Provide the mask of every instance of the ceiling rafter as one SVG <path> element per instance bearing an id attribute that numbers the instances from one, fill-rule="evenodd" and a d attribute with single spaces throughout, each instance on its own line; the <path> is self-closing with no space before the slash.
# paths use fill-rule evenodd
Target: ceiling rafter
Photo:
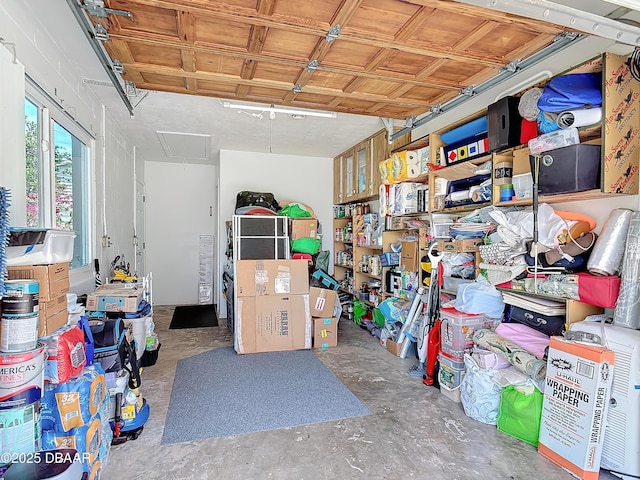
<path id="1" fill-rule="evenodd" d="M 151 5 L 174 10 L 183 9 L 199 16 L 214 18 L 252 25 L 260 25 L 310 35 L 324 37 L 331 26 L 323 22 L 316 22 L 312 20 L 291 17 L 275 16 L 271 17 L 261 16 L 254 10 L 233 6 L 226 10 L 220 7 L 228 4 L 218 2 L 211 2 L 211 6 L 207 8 L 181 4 L 164 0 L 135 0 L 139 4 Z M 493 66 L 498 66 L 504 63 L 502 59 L 496 56 L 475 54 L 466 52 L 457 52 L 423 42 L 402 42 L 381 35 L 377 38 L 368 37 L 365 33 L 354 28 L 348 29 L 343 27 L 339 39 L 369 46 L 387 48 L 408 53 L 437 57 L 449 58 L 463 62 L 481 63 Z"/>
<path id="2" fill-rule="evenodd" d="M 285 91 L 289 90 L 293 87 L 292 83 L 272 80 L 245 80 L 233 75 L 217 73 L 201 72 L 186 72 L 181 69 L 165 66 L 136 63 L 134 64 L 124 64 L 125 70 L 137 71 L 143 74 L 148 73 L 168 76 L 173 77 L 190 77 L 202 80 L 214 80 L 222 83 L 231 84 L 246 84 L 254 86 L 259 86 L 267 88 L 273 88 Z M 324 95 L 333 97 L 356 98 L 363 100 L 378 102 L 383 101 L 400 106 L 406 106 L 415 105 L 428 106 L 428 102 L 419 100 L 415 100 L 408 101 L 400 99 L 388 99 L 388 96 L 365 93 L 352 94 L 343 92 L 342 90 L 316 86 L 308 86 L 306 92 L 312 94 Z"/>
<path id="3" fill-rule="evenodd" d="M 462 89 L 481 85 L 500 73 L 506 65 L 515 65 L 554 43 L 564 28 L 474 5 L 448 0 L 335 0 L 331 2 L 310 2 L 295 0 L 105 0 L 106 7 L 130 11 L 133 19 L 111 15 L 106 18 L 91 18 L 105 27 L 111 40 L 102 44 L 112 61 L 124 64 L 123 78 L 141 88 L 290 106 L 402 119 L 428 112 L 435 105 L 444 104 L 458 97 Z"/>
<path id="4" fill-rule="evenodd" d="M 153 38 L 127 34 L 123 35 L 118 34 L 111 37 L 120 41 L 161 46 L 179 49 L 187 49 L 198 52 L 230 57 L 247 59 L 255 62 L 266 61 L 277 64 L 306 68 L 307 61 L 261 53 L 250 53 L 242 49 L 231 47 L 212 47 L 199 44 L 191 45 L 184 45 L 172 39 Z M 445 80 L 437 82 L 430 82 L 425 78 L 417 79 L 410 74 L 394 75 L 377 72 L 370 72 L 366 69 L 351 68 L 324 63 L 319 69 L 327 72 L 347 75 L 360 76 L 373 79 L 407 82 L 415 85 L 436 87 L 453 90 L 457 90 L 464 86 L 457 82 L 449 82 Z M 505 61 L 493 65 L 496 69 L 503 65 Z"/>
<path id="5" fill-rule="evenodd" d="M 348 22 L 355 13 L 363 0 L 344 0 L 342 4 L 332 19 L 332 25 L 341 25 Z M 315 60 L 320 64 L 324 59 L 333 43 L 328 41 L 323 37 L 317 41 L 315 46 L 308 60 Z M 311 78 L 313 71 L 303 67 L 295 82 L 296 87 L 304 87 Z M 295 94 L 293 90 L 285 96 L 284 101 L 288 102 L 292 101 Z"/>
<path id="6" fill-rule="evenodd" d="M 195 41 L 195 17 L 188 12 L 178 11 L 176 16 L 176 20 L 178 35 L 182 42 L 189 44 L 193 44 Z M 182 48 L 180 51 L 182 67 L 184 71 L 192 72 L 196 72 L 196 59 L 194 51 Z M 197 91 L 197 79 L 190 77 L 185 77 L 185 87 L 190 91 Z"/>

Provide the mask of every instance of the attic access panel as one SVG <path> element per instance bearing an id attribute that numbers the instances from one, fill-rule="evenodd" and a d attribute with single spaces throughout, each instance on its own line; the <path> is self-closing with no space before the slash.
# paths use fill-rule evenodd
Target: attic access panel
<path id="1" fill-rule="evenodd" d="M 563 29 L 550 24 L 448 0 L 331 0 L 319 2 L 301 2 L 297 0 L 104 0 L 106 8 L 131 12 L 132 18 L 111 14 L 106 17 L 90 17 L 94 25 L 100 23 L 108 31 L 109 41 L 102 43 L 110 58 L 123 63 L 125 80 L 134 82 L 137 88 L 216 97 L 233 101 L 264 102 L 289 106 L 402 119 L 427 112 L 434 105 L 456 98 L 462 89 L 491 79 L 508 63 L 526 58 L 550 44 Z"/>

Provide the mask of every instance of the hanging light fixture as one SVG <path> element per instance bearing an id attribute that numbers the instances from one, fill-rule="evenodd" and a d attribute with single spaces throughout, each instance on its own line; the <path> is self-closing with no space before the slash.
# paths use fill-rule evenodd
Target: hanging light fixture
<path id="1" fill-rule="evenodd" d="M 311 110 L 292 109 L 281 107 L 277 107 L 273 105 L 267 106 L 241 104 L 237 104 L 229 102 L 223 102 L 223 107 L 242 110 L 253 110 L 263 112 L 269 112 L 269 115 L 279 113 L 295 115 L 300 115 L 321 117 L 328 118 L 336 118 L 337 116 L 336 112 L 327 112 Z"/>

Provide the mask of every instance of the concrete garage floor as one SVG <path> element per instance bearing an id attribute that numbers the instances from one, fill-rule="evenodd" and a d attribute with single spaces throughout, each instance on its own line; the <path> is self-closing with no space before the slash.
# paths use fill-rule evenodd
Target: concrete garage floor
<path id="1" fill-rule="evenodd" d="M 170 445 L 160 445 L 178 360 L 218 347 L 232 345 L 232 338 L 223 319 L 219 327 L 199 329 L 168 330 L 174 307 L 154 307 L 154 320 L 162 345 L 157 363 L 152 367 L 145 368 L 142 375 L 142 391 L 151 408 L 151 415 L 140 438 L 111 448 L 110 456 L 101 480 L 174 480 L 239 479 L 248 480 L 381 479 L 476 480 L 480 478 L 514 480 L 566 480 L 575 478 L 541 456 L 534 447 L 500 432 L 493 426 L 483 424 L 466 416 L 461 405 L 451 401 L 434 388 L 423 385 L 420 379 L 408 375 L 407 370 L 415 361 L 395 357 L 379 345 L 374 337 L 351 322 L 341 321 L 339 325 L 339 343 L 337 347 L 315 352 L 322 361 L 373 413 L 369 416 L 243 435 Z M 185 416 L 206 414 L 208 405 L 203 405 L 200 412 L 184 412 Z M 601 473 L 602 480 L 617 478 L 607 473 Z"/>

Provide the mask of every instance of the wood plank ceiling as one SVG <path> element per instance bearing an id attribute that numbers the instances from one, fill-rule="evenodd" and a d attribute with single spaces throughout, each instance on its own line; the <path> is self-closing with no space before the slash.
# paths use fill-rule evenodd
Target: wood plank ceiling
<path id="1" fill-rule="evenodd" d="M 512 61 L 525 58 L 551 43 L 562 28 L 546 23 L 444 0 L 105 0 L 105 7 L 132 13 L 132 18 L 112 14 L 107 17 L 91 17 L 94 23 L 101 23 L 110 36 L 104 45 L 111 59 L 123 63 L 125 80 L 133 81 L 137 88 L 208 96 L 226 99 L 402 119 L 427 112 L 430 107 L 455 98 L 464 87 L 478 85 L 496 75 L 500 68 Z"/>

